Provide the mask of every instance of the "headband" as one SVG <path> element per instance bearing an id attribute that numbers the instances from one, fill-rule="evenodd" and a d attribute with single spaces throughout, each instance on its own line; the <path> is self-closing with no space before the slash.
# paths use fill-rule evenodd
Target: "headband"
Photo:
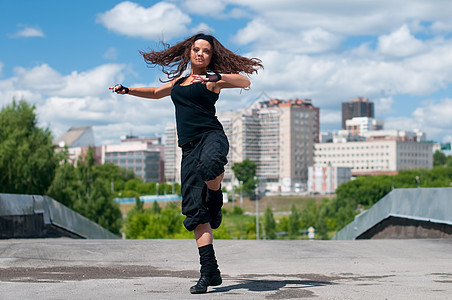
<path id="1" fill-rule="evenodd" d="M 206 35 L 201 33 L 201 34 L 196 35 L 195 39 L 193 40 L 196 41 L 200 39 L 202 39 L 208 41 L 213 48 L 213 37 L 210 35 Z"/>

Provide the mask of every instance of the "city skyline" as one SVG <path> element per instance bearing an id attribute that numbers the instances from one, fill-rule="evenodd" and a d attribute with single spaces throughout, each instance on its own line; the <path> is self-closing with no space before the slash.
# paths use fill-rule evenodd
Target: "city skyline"
<path id="1" fill-rule="evenodd" d="M 52 0 L 38 1 L 3 2 L 0 36 L 0 108 L 9 105 L 14 97 L 18 100 L 22 98 L 35 105 L 40 127 L 49 127 L 56 139 L 73 126 L 93 126 L 96 144 L 116 143 L 120 137 L 131 133 L 141 136 L 163 134 L 166 124 L 174 122 L 174 109 L 169 99 L 147 101 L 136 98 L 110 94 L 108 87 L 118 82 L 131 86 L 160 85 L 159 79 L 165 79 L 159 70 L 147 68 L 138 51 L 158 47 L 161 40 L 171 44 L 200 31 L 213 34 L 228 48 L 242 55 L 261 58 L 266 69 L 251 77 L 252 85 L 250 91 L 223 91 L 217 106 L 218 112 L 244 108 L 263 95 L 282 100 L 309 98 L 320 111 L 320 131 L 340 130 L 341 126 L 341 103 L 357 97 L 364 97 L 375 103 L 375 118 L 383 121 L 387 129 L 411 130 L 418 128 L 426 132 L 428 141 L 452 142 L 452 112 L 452 75 L 452 55 L 450 51 L 452 44 L 452 6 L 446 1 L 381 1 L 377 3 L 322 1 L 246 1 L 224 0 L 196 1 L 192 0 L 146 1 L 80 1 L 71 3 Z"/>

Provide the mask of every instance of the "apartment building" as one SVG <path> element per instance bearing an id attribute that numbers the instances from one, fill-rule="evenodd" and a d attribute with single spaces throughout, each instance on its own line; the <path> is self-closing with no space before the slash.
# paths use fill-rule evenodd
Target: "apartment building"
<path id="1" fill-rule="evenodd" d="M 351 180 L 351 169 L 347 167 L 337 167 L 330 165 L 324 166 L 310 166 L 309 169 L 308 188 L 308 192 L 312 194 L 331 194 L 335 192 L 337 188 L 340 184 Z"/>
<path id="2" fill-rule="evenodd" d="M 393 140 L 372 140 L 357 142 L 335 143 L 315 143 L 314 166 L 329 165 L 340 167 L 350 167 L 353 175 L 395 174 L 400 170 L 424 168 L 431 169 L 433 165 L 432 143 L 409 141 Z"/>
<path id="3" fill-rule="evenodd" d="M 102 145 L 102 163 L 111 163 L 123 168 L 131 170 L 138 176 L 142 178 L 144 182 L 165 182 L 164 173 L 165 147 L 162 143 L 160 137 L 152 138 L 141 138 L 133 136 L 128 136 L 122 139 L 120 144 L 112 145 Z"/>
<path id="4" fill-rule="evenodd" d="M 308 166 L 313 164 L 313 143 L 319 141 L 319 109 L 313 106 L 311 100 L 307 99 L 279 100 L 273 99 L 271 100 L 257 100 L 248 107 L 244 109 L 234 111 L 218 112 L 218 118 L 222 124 L 230 144 L 230 150 L 228 156 L 228 163 L 225 168 L 225 176 L 223 180 L 223 186 L 230 190 L 239 184 L 231 169 L 233 164 L 248 159 L 257 164 L 256 174 L 259 181 L 261 192 L 295 192 L 307 189 Z M 178 174 L 180 174 L 180 151 L 177 147 L 176 127 L 172 124 L 166 127 L 166 169 L 165 173 L 167 180 L 179 181 Z"/>
<path id="5" fill-rule="evenodd" d="M 165 144 L 165 177 L 167 182 L 172 183 L 180 183 L 180 165 L 182 154 L 181 149 L 182 148 L 178 147 L 177 138 L 176 123 L 168 124 L 165 128 L 166 143 Z"/>
<path id="6" fill-rule="evenodd" d="M 342 129 L 346 129 L 346 121 L 351 119 L 355 117 L 367 117 L 374 118 L 374 103 L 367 98 L 361 97 L 353 98 L 348 102 L 342 103 Z"/>
<path id="7" fill-rule="evenodd" d="M 295 192 L 307 189 L 308 167 L 313 161 L 313 148 L 314 142 L 319 141 L 319 109 L 313 106 L 310 99 L 301 99 L 283 100 L 273 99 L 264 101 L 258 100 L 245 109 L 231 112 L 219 113 L 219 119 L 222 123 L 230 142 L 230 153 L 228 158 L 230 162 L 225 174 L 224 182 L 226 186 L 237 185 L 230 167 L 234 163 L 249 159 L 257 164 L 256 176 L 259 180 L 261 191 L 277 193 L 282 192 Z"/>

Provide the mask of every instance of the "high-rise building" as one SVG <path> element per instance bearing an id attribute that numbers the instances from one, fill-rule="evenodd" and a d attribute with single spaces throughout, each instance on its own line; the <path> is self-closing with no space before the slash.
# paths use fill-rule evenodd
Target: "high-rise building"
<path id="1" fill-rule="evenodd" d="M 168 124 L 165 129 L 166 140 L 165 147 L 165 175 L 166 181 L 172 183 L 176 183 L 176 182 L 180 183 L 180 171 L 181 153 L 181 149 L 178 145 L 177 140 L 176 123 Z"/>
<path id="2" fill-rule="evenodd" d="M 229 190 L 239 184 L 231 169 L 233 164 L 248 159 L 256 163 L 257 167 L 256 174 L 261 192 L 295 192 L 307 189 L 308 168 L 313 162 L 313 155 L 314 143 L 319 141 L 319 109 L 313 106 L 311 100 L 306 99 L 282 100 L 273 99 L 271 100 L 257 100 L 247 108 L 235 111 L 219 112 L 218 117 L 228 138 L 230 146 L 223 184 Z M 165 175 L 168 180 L 180 181 L 180 150 L 177 146 L 176 127 L 172 125 L 166 127 L 166 164 Z"/>
<path id="3" fill-rule="evenodd" d="M 230 142 L 229 167 L 234 163 L 249 159 L 257 164 L 256 174 L 259 181 L 261 190 L 268 192 L 293 192 L 307 189 L 308 167 L 313 161 L 313 143 L 319 141 L 319 109 L 313 106 L 311 100 L 307 99 L 280 100 L 274 99 L 264 101 L 258 100 L 245 109 L 233 112 L 219 113 L 219 119 L 223 125 Z M 226 170 L 224 181 L 226 186 L 235 184 L 232 171 Z"/>
<path id="4" fill-rule="evenodd" d="M 367 117 L 374 118 L 374 103 L 370 102 L 368 98 L 359 97 L 357 98 L 353 98 L 348 102 L 342 103 L 342 129 L 346 129 L 346 121 L 351 119 L 355 117 Z"/>

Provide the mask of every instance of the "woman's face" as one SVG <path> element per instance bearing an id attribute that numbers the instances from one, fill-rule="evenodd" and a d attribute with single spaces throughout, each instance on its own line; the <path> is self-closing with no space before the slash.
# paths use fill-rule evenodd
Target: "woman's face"
<path id="1" fill-rule="evenodd" d="M 202 39 L 197 39 L 192 46 L 191 55 L 190 60 L 191 58 L 191 61 L 192 67 L 201 68 L 208 68 L 206 67 L 210 64 L 212 57 L 212 48 L 211 44 L 207 41 Z"/>

